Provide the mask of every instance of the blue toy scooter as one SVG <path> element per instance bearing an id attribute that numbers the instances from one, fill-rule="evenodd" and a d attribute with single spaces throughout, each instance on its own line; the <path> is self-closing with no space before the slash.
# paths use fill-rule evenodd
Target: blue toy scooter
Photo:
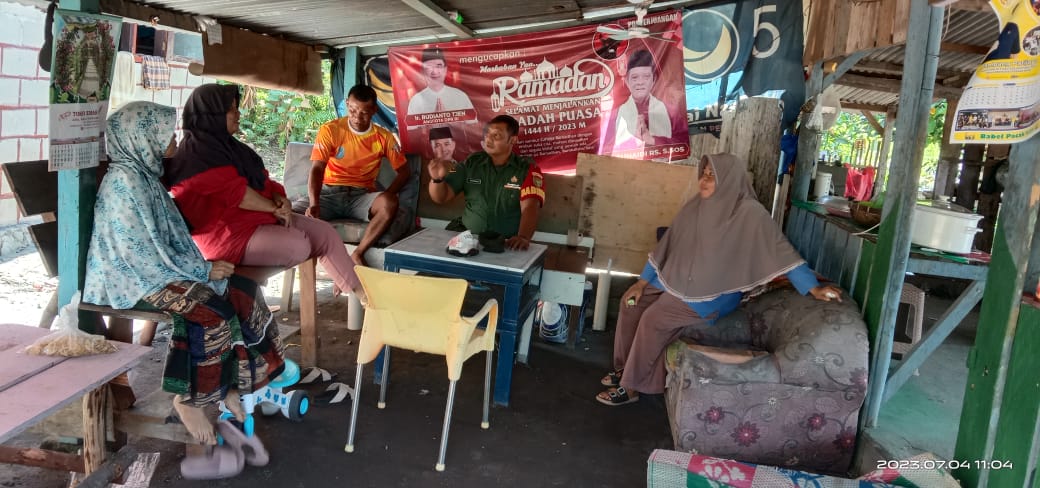
<path id="1" fill-rule="evenodd" d="M 289 359 L 285 359 L 284 372 L 265 386 L 251 393 L 241 395 L 241 404 L 246 415 L 245 420 L 242 424 L 242 430 L 248 436 L 252 436 L 254 432 L 254 422 L 253 413 L 258 405 L 263 415 L 273 415 L 280 412 L 287 418 L 294 421 L 301 421 L 309 409 L 310 398 L 306 391 L 298 390 L 283 393 L 283 389 L 296 384 L 300 378 L 300 370 L 297 364 Z M 223 401 L 218 404 L 221 412 L 219 420 L 233 419 L 233 415 L 226 407 Z"/>

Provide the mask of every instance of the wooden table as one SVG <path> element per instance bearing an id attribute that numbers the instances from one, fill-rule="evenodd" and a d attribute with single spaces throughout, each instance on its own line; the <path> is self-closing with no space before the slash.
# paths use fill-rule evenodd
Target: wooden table
<path id="1" fill-rule="evenodd" d="M 84 443 L 82 461 L 83 471 L 88 474 L 100 467 L 105 457 L 106 420 L 111 407 L 108 401 L 108 382 L 133 367 L 149 352 L 151 348 L 131 344 L 112 342 L 118 349 L 116 353 L 70 358 L 28 355 L 23 352 L 26 346 L 51 332 L 45 329 L 21 325 L 2 324 L 0 328 L 0 443 L 13 437 L 83 395 Z M 24 462 L 39 466 L 49 466 L 42 462 Z"/>
<path id="2" fill-rule="evenodd" d="M 542 244 L 532 243 L 527 251 L 506 250 L 503 254 L 482 252 L 472 257 L 455 257 L 446 252 L 447 241 L 459 233 L 440 229 L 425 229 L 386 248 L 384 252 L 384 270 L 395 272 L 405 269 L 448 277 L 456 277 L 505 287 L 505 291 L 498 328 L 499 348 L 495 379 L 494 400 L 496 404 L 509 405 L 512 370 L 517 344 L 520 318 L 532 313 L 538 301 L 538 288 L 524 285 L 538 285 L 540 281 L 547 247 Z M 376 360 L 376 378 L 380 377 L 382 361 Z"/>

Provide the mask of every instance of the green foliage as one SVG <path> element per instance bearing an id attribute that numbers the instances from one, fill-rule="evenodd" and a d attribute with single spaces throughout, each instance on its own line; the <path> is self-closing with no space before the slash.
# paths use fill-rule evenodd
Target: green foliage
<path id="1" fill-rule="evenodd" d="M 870 126 L 865 117 L 859 113 L 842 112 L 834 125 L 823 137 L 820 148 L 821 154 L 826 153 L 829 159 L 840 159 L 847 162 L 852 159 L 854 152 L 853 146 L 857 140 L 865 140 L 868 146 L 872 142 L 881 140 L 881 136 Z M 919 188 L 931 190 L 934 180 L 940 147 L 942 142 L 943 129 L 947 108 L 947 102 L 943 100 L 934 104 L 931 109 L 928 123 L 927 142 L 924 153 Z M 881 114 L 877 119 L 882 126 L 886 125 L 885 115 Z"/>
<path id="2" fill-rule="evenodd" d="M 289 141 L 308 142 L 313 141 L 320 125 L 337 117 L 330 92 L 329 61 L 324 61 L 322 66 L 324 91 L 323 95 L 302 95 L 294 92 L 247 87 L 248 94 L 243 97 L 243 105 L 253 104 L 243 109 L 240 124 L 245 142 L 255 146 L 269 146 L 274 145 L 283 150 Z"/>

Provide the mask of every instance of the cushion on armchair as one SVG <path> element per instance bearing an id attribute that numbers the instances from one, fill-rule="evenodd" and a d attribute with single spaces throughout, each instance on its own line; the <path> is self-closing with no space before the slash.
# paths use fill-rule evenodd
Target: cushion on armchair
<path id="1" fill-rule="evenodd" d="M 760 295 L 720 321 L 712 328 L 672 344 L 668 350 L 666 400 L 676 450 L 765 464 L 840 474 L 848 469 L 856 439 L 858 415 L 866 390 L 868 355 L 866 326 L 854 301 L 843 295 L 844 302 L 823 302 L 797 293 L 793 288 L 783 287 Z"/>

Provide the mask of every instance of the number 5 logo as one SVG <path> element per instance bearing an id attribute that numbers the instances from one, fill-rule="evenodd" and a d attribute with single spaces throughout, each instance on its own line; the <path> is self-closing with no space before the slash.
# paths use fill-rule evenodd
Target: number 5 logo
<path id="1" fill-rule="evenodd" d="M 771 22 L 762 20 L 763 15 L 771 13 L 776 13 L 777 9 L 776 5 L 765 5 L 754 10 L 755 42 L 753 46 L 752 54 L 757 58 L 763 59 L 771 56 L 779 49 L 780 41 L 780 32 L 776 25 Z M 770 43 L 768 49 L 760 51 L 757 46 L 758 37 L 761 31 L 767 31 L 771 37 Z"/>

